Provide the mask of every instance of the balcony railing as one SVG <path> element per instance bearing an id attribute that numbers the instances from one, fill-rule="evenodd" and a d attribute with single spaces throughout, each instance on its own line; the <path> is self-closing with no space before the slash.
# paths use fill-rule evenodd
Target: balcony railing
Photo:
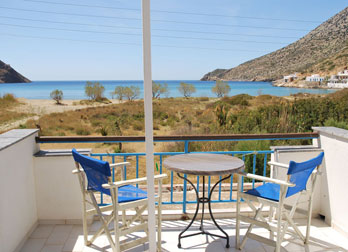
<path id="1" fill-rule="evenodd" d="M 164 173 L 163 160 L 167 156 L 189 153 L 201 153 L 203 152 L 190 152 L 189 148 L 189 144 L 193 142 L 204 142 L 212 141 L 216 142 L 223 141 L 238 141 L 273 140 L 294 140 L 298 139 L 305 140 L 312 140 L 318 138 L 318 133 L 310 133 L 254 134 L 232 135 L 198 135 L 176 136 L 154 136 L 154 142 L 184 142 L 184 148 L 182 152 L 156 152 L 154 155 L 158 157 L 159 167 L 159 173 Z M 58 137 L 45 136 L 36 138 L 37 143 L 120 143 L 141 142 L 145 142 L 145 137 L 141 136 L 80 136 L 66 137 L 68 136 Z M 267 172 L 267 162 L 273 152 L 272 150 L 251 150 L 249 151 L 210 151 L 205 153 L 224 154 L 241 157 L 244 161 L 249 155 L 251 160 L 251 167 L 247 167 L 249 171 L 256 175 L 257 157 L 261 155 L 262 165 L 262 169 L 258 169 L 260 174 L 265 176 Z M 139 178 L 139 159 L 147 155 L 144 153 L 93 153 L 92 156 L 97 157 L 102 160 L 107 160 L 112 163 L 126 161 L 131 158 L 135 158 L 135 177 Z M 174 175 L 172 171 L 170 173 L 170 197 L 162 203 L 168 205 L 176 205 L 181 204 L 183 212 L 186 213 L 187 208 L 187 204 L 197 204 L 197 200 L 188 200 L 188 190 L 186 181 L 183 182 L 182 200 L 174 200 Z M 222 189 L 223 185 L 219 182 L 218 189 L 218 197 L 211 202 L 218 203 L 235 202 L 236 200 L 233 196 L 233 177 L 232 175 L 228 184 L 224 184 L 227 188 L 228 195 L 222 195 Z M 196 180 L 192 180 L 197 186 L 198 192 L 200 187 L 199 177 L 197 176 Z M 209 175 L 208 180 L 208 192 L 210 192 L 212 179 Z M 99 201 L 101 205 L 107 204 L 102 194 Z M 124 167 L 124 179 L 127 179 L 127 169 Z M 255 182 L 253 179 L 250 184 L 253 189 L 255 186 Z M 112 174 L 115 181 L 115 169 Z"/>

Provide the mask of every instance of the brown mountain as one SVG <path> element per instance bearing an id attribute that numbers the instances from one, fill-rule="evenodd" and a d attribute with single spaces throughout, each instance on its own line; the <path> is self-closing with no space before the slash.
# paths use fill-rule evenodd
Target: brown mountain
<path id="1" fill-rule="evenodd" d="M 6 64 L 0 60 L 0 83 L 26 83 L 31 82 L 30 80 L 23 76 L 13 69 L 10 65 Z"/>
<path id="2" fill-rule="evenodd" d="M 269 81 L 279 79 L 284 75 L 296 72 L 307 73 L 312 69 L 314 70 L 326 63 L 328 58 L 332 58 L 341 57 L 346 54 L 342 51 L 347 51 L 348 45 L 348 7 L 343 10 L 310 32 L 305 36 L 297 41 L 283 48 L 276 51 L 252 60 L 246 62 L 234 68 L 228 69 L 223 71 L 218 69 L 205 75 L 201 80 L 234 80 L 257 81 Z M 322 67 L 320 68 L 324 70 L 329 68 L 331 72 L 335 68 L 343 67 L 348 65 L 348 61 L 341 62 L 342 66 L 332 64 L 328 68 Z M 328 62 L 334 62 L 332 60 Z"/>

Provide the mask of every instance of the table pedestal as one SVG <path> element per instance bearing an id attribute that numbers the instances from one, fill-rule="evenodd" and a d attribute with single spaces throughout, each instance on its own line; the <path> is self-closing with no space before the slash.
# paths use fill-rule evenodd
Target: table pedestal
<path id="1" fill-rule="evenodd" d="M 214 185 L 210 191 L 208 197 L 205 196 L 205 176 L 203 176 L 203 184 L 202 197 L 199 197 L 199 193 L 198 193 L 197 189 L 193 183 L 185 177 L 180 175 L 180 173 L 177 173 L 178 176 L 186 181 L 192 186 L 195 191 L 197 200 L 197 204 L 195 213 L 191 221 L 187 227 L 179 234 L 178 241 L 178 248 L 181 248 L 181 239 L 189 237 L 203 234 L 204 235 L 208 235 L 218 237 L 224 239 L 226 239 L 226 248 L 230 248 L 229 241 L 229 237 L 227 233 L 219 226 L 214 218 L 213 213 L 211 207 L 211 202 L 212 194 L 216 186 L 223 181 L 231 177 L 231 175 L 229 175 L 223 178 L 216 183 Z M 204 223 L 204 204 L 208 202 L 208 207 L 211 218 L 215 225 L 223 234 L 223 235 L 214 234 L 204 230 L 203 221 Z M 200 203 L 202 203 L 202 214 L 201 219 L 200 232 L 194 233 L 193 234 L 183 235 L 191 226 L 195 220 L 197 216 L 199 209 Z"/>

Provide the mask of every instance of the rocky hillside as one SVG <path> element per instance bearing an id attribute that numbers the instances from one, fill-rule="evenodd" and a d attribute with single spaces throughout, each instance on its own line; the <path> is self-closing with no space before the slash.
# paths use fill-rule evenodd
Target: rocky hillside
<path id="1" fill-rule="evenodd" d="M 295 42 L 281 49 L 263 56 L 246 62 L 234 68 L 226 70 L 216 70 L 205 75 L 201 80 L 236 80 L 259 81 L 269 81 L 279 79 L 283 76 L 295 72 L 305 73 L 315 69 L 322 69 L 322 71 L 331 71 L 338 67 L 332 63 L 327 67 L 329 62 L 335 62 L 332 60 L 327 61 L 328 58 L 334 58 L 344 55 L 343 51 L 347 50 L 348 42 L 348 7 L 322 24 L 302 38 Z M 341 59 L 345 59 L 348 57 L 341 56 Z M 327 66 L 323 66 L 324 62 L 327 62 Z M 347 60 L 344 64 L 348 64 Z"/>
<path id="2" fill-rule="evenodd" d="M 30 80 L 26 78 L 13 69 L 10 65 L 3 63 L 5 62 L 0 61 L 0 83 L 26 83 L 30 82 Z"/>

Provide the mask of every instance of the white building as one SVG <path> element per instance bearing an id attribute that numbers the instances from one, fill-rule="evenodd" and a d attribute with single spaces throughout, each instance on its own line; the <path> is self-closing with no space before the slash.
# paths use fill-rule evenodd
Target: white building
<path id="1" fill-rule="evenodd" d="M 298 76 L 297 78 L 297 73 L 293 73 L 295 74 L 291 74 L 283 77 L 284 82 L 286 83 L 291 82 L 295 80 L 297 80 Z"/>
<path id="2" fill-rule="evenodd" d="M 318 74 L 314 74 L 310 76 L 308 76 L 306 77 L 306 81 L 309 82 L 322 82 L 324 79 L 324 77 L 322 77 Z"/>
<path id="3" fill-rule="evenodd" d="M 348 88 L 348 70 L 345 70 L 340 72 L 336 75 L 332 75 L 330 79 L 328 81 L 328 87 L 333 88 Z"/>

